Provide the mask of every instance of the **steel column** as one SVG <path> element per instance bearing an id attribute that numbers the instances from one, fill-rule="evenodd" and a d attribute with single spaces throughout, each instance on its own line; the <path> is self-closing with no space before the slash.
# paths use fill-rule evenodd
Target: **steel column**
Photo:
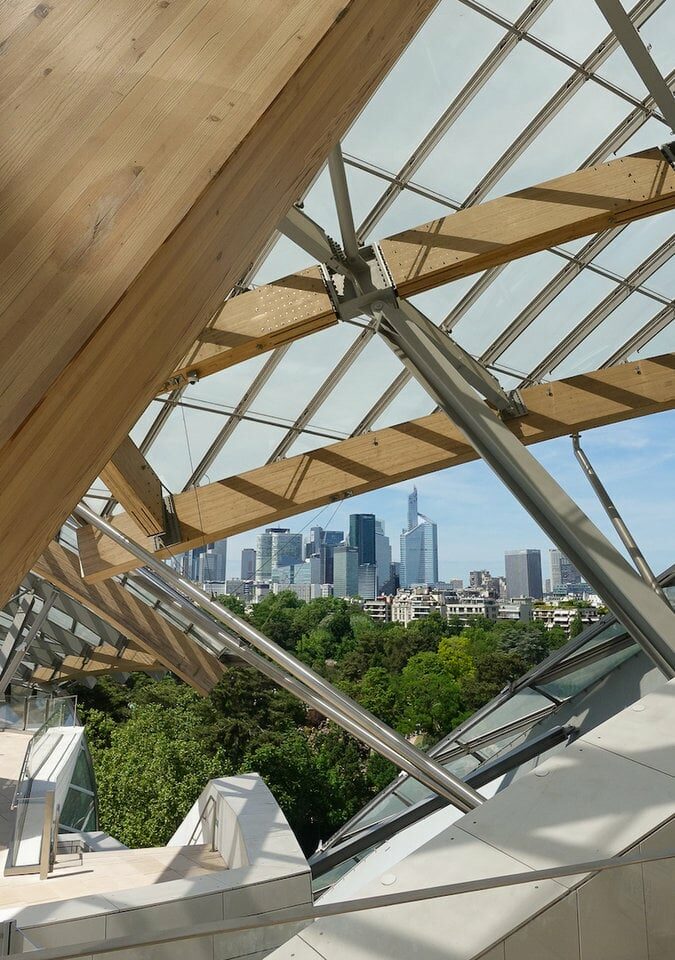
<path id="1" fill-rule="evenodd" d="M 381 318 L 380 333 L 389 345 L 409 367 L 416 378 L 464 433 L 471 444 L 502 480 L 523 506 L 593 586 L 616 617 L 669 678 L 675 677 L 675 615 L 632 569 L 627 562 L 528 450 L 464 380 L 447 356 L 444 334 L 409 303 L 401 300 L 398 309 L 383 301 L 373 310 Z"/>

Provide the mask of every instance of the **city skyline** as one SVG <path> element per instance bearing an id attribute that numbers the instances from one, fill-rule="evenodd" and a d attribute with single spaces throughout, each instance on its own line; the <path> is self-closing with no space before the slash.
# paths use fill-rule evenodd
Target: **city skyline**
<path id="1" fill-rule="evenodd" d="M 504 576 L 504 551 L 511 549 L 539 549 L 544 559 L 544 577 L 549 578 L 548 552 L 554 546 L 484 464 L 475 462 L 415 479 L 415 485 L 438 526 L 439 578 L 446 581 L 461 577 L 466 583 L 471 569 L 489 569 L 494 576 Z M 650 428 L 640 434 L 631 421 L 589 431 L 585 443 L 595 465 L 652 566 L 658 573 L 673 562 L 670 544 L 662 540 L 663 527 L 675 525 L 675 507 L 669 493 L 670 463 L 675 456 L 663 433 L 675 424 L 675 413 L 663 413 L 652 419 L 668 421 L 661 427 L 646 420 L 641 426 Z M 410 482 L 354 497 L 279 522 L 308 537 L 311 525 L 348 530 L 350 513 L 373 513 L 382 520 L 396 555 L 399 531 L 405 523 Z M 574 460 L 568 437 L 537 445 L 535 453 L 613 543 L 618 543 L 612 528 Z M 241 548 L 253 546 L 259 528 L 228 538 L 228 577 L 239 577 Z"/>

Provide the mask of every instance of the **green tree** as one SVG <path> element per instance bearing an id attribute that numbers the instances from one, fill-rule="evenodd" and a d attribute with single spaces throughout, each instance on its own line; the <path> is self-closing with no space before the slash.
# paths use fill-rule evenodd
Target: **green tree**
<path id="1" fill-rule="evenodd" d="M 390 725 L 394 725 L 397 718 L 399 706 L 398 690 L 393 675 L 381 667 L 372 667 L 366 672 L 354 691 L 354 695 L 358 702 L 384 722 Z"/>
<path id="2" fill-rule="evenodd" d="M 581 614 L 578 610 L 573 619 L 571 620 L 569 630 L 569 636 L 571 639 L 576 637 L 583 631 L 584 627 L 582 620 Z"/>
<path id="3" fill-rule="evenodd" d="M 196 709 L 198 695 L 183 686 L 170 709 L 156 702 L 136 706 L 129 719 L 111 732 L 108 748 L 102 749 L 92 740 L 92 750 L 98 786 L 100 818 L 103 828 L 129 847 L 165 845 L 209 780 L 232 773 L 233 769 L 222 749 L 214 751 L 206 745 L 200 734 L 201 724 Z"/>
<path id="4" fill-rule="evenodd" d="M 405 735 L 421 731 L 436 740 L 454 726 L 454 721 L 461 711 L 460 688 L 438 653 L 424 652 L 412 656 L 402 671 L 399 688 L 401 705 L 398 727 Z"/>
<path id="5" fill-rule="evenodd" d="M 246 612 L 245 604 L 241 598 L 235 595 L 227 594 L 222 594 L 217 597 L 217 602 L 233 613 L 243 617 L 245 616 Z"/>
<path id="6" fill-rule="evenodd" d="M 438 653 L 445 667 L 455 680 L 474 678 L 476 671 L 475 662 L 470 650 L 470 641 L 468 636 L 447 636 L 442 638 L 438 647 Z"/>

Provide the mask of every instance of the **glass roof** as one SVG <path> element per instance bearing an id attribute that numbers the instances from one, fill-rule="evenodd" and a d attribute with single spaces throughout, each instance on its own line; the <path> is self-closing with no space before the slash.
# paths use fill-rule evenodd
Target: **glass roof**
<path id="1" fill-rule="evenodd" d="M 670 131 L 596 6 L 583 0 L 493 0 L 489 5 L 468 0 L 443 0 L 385 79 L 343 139 L 349 187 L 361 239 L 376 240 L 435 217 L 579 168 L 667 141 Z M 435 322 L 445 324 L 466 350 L 499 368 L 495 373 L 509 389 L 521 382 L 569 376 L 601 365 L 670 350 L 675 346 L 672 318 L 675 281 L 672 233 L 675 214 L 664 213 L 608 232 L 607 238 L 581 240 L 445 286 L 415 299 Z M 169 398 L 165 396 L 151 403 L 131 434 L 170 491 L 258 467 L 269 460 L 319 447 L 364 429 L 362 423 L 402 368 L 380 340 L 350 324 L 342 324 L 216 374 Z M 660 68 L 670 80 L 674 69 L 672 46 L 665 40 L 675 32 L 675 3 L 664 0 L 639 0 L 630 11 Z M 310 256 L 286 238 L 275 236 L 251 275 L 241 278 L 242 287 L 257 286 L 312 264 Z M 430 412 L 432 406 L 418 385 L 405 381 L 367 426 L 381 426 Z M 328 175 L 324 168 L 304 198 L 304 210 L 335 237 L 339 230 Z M 107 490 L 97 480 L 88 505 L 103 510 Z M 584 321 L 575 343 L 558 345 Z"/>
<path id="2" fill-rule="evenodd" d="M 361 240 L 372 241 L 498 195 L 668 140 L 671 132 L 596 6 L 583 0 L 442 0 L 342 139 L 348 182 Z M 414 297 L 415 304 L 490 367 L 508 390 L 524 382 L 554 378 L 675 349 L 675 247 L 672 211 L 545 251 Z M 364 319 L 354 324 L 343 323 L 228 369 L 151 402 L 131 433 L 167 488 L 173 492 L 228 476 L 359 433 L 429 413 L 434 406 Z M 672 37 L 675 32 L 675 0 L 638 0 L 627 8 L 668 81 L 675 82 Z M 275 234 L 239 289 L 257 286 L 312 264 L 311 258 L 290 240 Z M 304 209 L 334 237 L 340 233 L 329 179 L 324 167 L 303 199 Z M 88 506 L 102 512 L 110 495 L 99 478 L 89 491 Z M 96 639 L 83 628 L 62 627 L 80 646 Z"/>

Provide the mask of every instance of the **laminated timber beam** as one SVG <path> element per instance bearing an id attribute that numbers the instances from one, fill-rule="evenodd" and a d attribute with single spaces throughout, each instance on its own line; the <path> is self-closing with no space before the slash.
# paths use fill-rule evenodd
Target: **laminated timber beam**
<path id="1" fill-rule="evenodd" d="M 185 0 L 142 4 L 135 0 L 52 0 L 49 5 L 17 0 L 5 37 L 0 65 L 2 144 L 0 151 L 2 223 L 0 234 L 0 539 L 3 545 L 0 606 L 46 547 L 73 506 L 104 467 L 170 371 L 175 368 L 296 199 L 303 194 L 331 150 L 434 6 L 435 0 Z"/>
<path id="2" fill-rule="evenodd" d="M 121 653 L 117 649 L 106 644 L 92 649 L 88 656 L 67 655 L 58 666 L 37 666 L 30 675 L 34 681 L 44 683 L 62 682 L 68 680 L 82 679 L 91 676 L 97 676 L 108 673 L 151 672 L 163 671 L 167 668 L 150 655 L 128 648 Z"/>
<path id="3" fill-rule="evenodd" d="M 551 247 L 675 207 L 675 171 L 659 148 L 655 148 L 563 176 L 410 229 L 379 243 L 400 296 L 409 297 L 453 280 L 486 270 Z M 185 382 L 189 374 L 202 377 L 337 323 L 319 268 L 311 268 L 229 299 L 200 336 L 171 378 L 161 385 L 161 393 Z"/>
<path id="4" fill-rule="evenodd" d="M 476 452 L 445 414 L 439 413 L 358 436 L 200 487 L 198 493 L 191 491 L 175 495 L 174 503 L 183 538 L 170 551 L 181 551 L 295 515 L 355 495 L 477 459 Z M 667 354 L 520 390 L 527 414 L 506 421 L 512 432 L 526 445 L 596 427 L 675 408 L 675 354 Z M 85 579 L 94 583 L 138 565 L 134 557 L 89 526 L 82 526 L 77 532 L 81 565 Z M 144 537 L 131 518 L 121 513 L 110 521 L 119 530 L 152 551 L 155 543 Z M 169 556 L 169 550 L 159 550 L 157 557 Z"/>
<path id="5" fill-rule="evenodd" d="M 135 520 L 140 528 L 148 535 L 156 535 L 166 531 L 164 505 L 161 482 L 141 452 L 130 437 L 126 437 L 101 472 L 101 479 L 116 499 Z"/>
<path id="6" fill-rule="evenodd" d="M 113 580 L 93 586 L 82 581 L 78 556 L 53 541 L 39 560 L 33 564 L 33 572 L 87 608 L 110 624 L 144 653 L 178 676 L 202 694 L 208 694 L 222 674 L 224 668 L 217 660 L 202 649 L 188 636 L 159 615 L 148 605 L 137 599 Z"/>

